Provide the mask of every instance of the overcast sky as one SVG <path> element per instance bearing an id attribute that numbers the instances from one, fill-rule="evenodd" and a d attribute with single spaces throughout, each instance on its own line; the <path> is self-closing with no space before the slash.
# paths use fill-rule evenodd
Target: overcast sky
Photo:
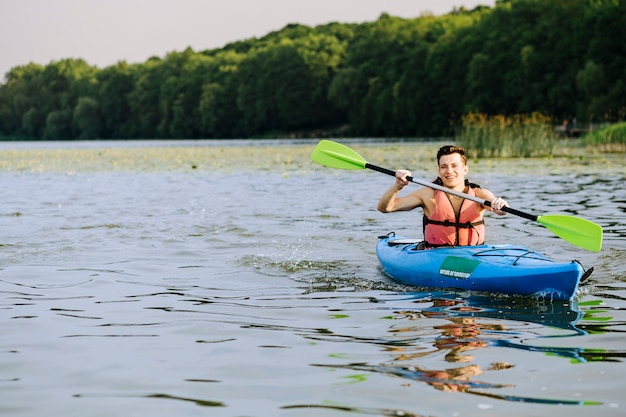
<path id="1" fill-rule="evenodd" d="M 65 58 L 83 58 L 90 64 L 103 68 L 122 60 L 132 63 L 142 63 L 152 56 L 164 57 L 170 51 L 184 51 L 189 46 L 195 51 L 222 47 L 232 41 L 259 37 L 282 28 L 291 22 L 313 26 L 330 22 L 357 23 L 376 20 L 384 11 L 393 16 L 412 18 L 428 11 L 438 15 L 449 13 L 453 8 L 463 6 L 470 10 L 478 5 L 494 6 L 496 0 L 234 0 L 0 0 L 0 80 L 4 80 L 5 73 L 14 67 L 32 62 L 44 65 Z"/>

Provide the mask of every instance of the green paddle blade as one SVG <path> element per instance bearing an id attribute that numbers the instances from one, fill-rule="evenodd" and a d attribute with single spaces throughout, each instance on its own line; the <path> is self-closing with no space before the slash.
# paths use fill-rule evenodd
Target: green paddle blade
<path id="1" fill-rule="evenodd" d="M 321 140 L 314 149 L 311 155 L 312 161 L 328 167 L 349 170 L 354 170 L 365 169 L 367 162 L 361 155 L 349 148 L 341 144 L 327 140 Z"/>
<path id="2" fill-rule="evenodd" d="M 543 225 L 550 230 L 556 235 L 573 244 L 587 250 L 597 252 L 601 251 L 603 231 L 600 225 L 584 219 L 572 216 L 560 215 L 545 215 L 537 217 L 537 222 Z"/>

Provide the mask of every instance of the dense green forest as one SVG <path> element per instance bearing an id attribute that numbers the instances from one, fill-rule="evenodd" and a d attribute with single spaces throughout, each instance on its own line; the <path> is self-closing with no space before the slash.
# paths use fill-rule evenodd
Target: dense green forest
<path id="1" fill-rule="evenodd" d="M 44 65 L 30 64 L 10 69 L 0 87 L 0 137 L 7 139 L 49 139 L 232 138 L 317 134 L 381 137 L 416 137 L 449 135 L 465 113 L 500 115 L 542 113 L 556 121 L 576 117 L 579 123 L 624 120 L 626 115 L 626 0 L 499 0 L 494 7 L 462 8 L 442 16 L 423 15 L 409 20 L 382 14 L 377 21 L 358 24 L 331 23 L 314 27 L 292 24 L 265 36 L 227 44 L 219 49 L 196 52 L 190 49 L 134 64 L 123 62 L 100 70 L 81 59 L 65 59 Z"/>

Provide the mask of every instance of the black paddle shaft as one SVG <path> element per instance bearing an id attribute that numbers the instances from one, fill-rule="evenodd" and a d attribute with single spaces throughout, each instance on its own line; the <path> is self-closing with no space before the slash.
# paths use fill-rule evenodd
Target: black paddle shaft
<path id="1" fill-rule="evenodd" d="M 447 188 L 434 183 L 422 180 L 416 179 L 408 175 L 407 180 L 427 187 L 441 191 L 463 198 L 468 199 L 491 208 L 491 202 L 486 200 Z M 505 206 L 501 210 L 532 221 L 537 221 L 538 216 L 530 214 Z M 395 171 L 394 171 L 365 162 L 365 168 L 374 170 L 395 177 Z"/>

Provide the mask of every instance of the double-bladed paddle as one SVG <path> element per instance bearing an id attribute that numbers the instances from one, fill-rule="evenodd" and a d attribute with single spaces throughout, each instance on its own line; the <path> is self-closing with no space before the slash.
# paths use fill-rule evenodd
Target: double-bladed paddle
<path id="1" fill-rule="evenodd" d="M 501 210 L 541 224 L 561 238 L 577 246 L 587 250 L 597 252 L 601 250 L 603 230 L 601 226 L 588 220 L 573 216 L 552 214 L 536 216 L 508 207 L 503 207 Z M 371 169 L 395 177 L 395 171 L 376 166 L 369 163 L 358 153 L 342 144 L 328 140 L 321 140 L 312 152 L 311 159 L 315 162 L 328 167 L 350 170 Z M 491 206 L 491 202 L 483 199 L 450 189 L 428 181 L 407 177 L 409 181 L 473 201 L 486 206 Z"/>

